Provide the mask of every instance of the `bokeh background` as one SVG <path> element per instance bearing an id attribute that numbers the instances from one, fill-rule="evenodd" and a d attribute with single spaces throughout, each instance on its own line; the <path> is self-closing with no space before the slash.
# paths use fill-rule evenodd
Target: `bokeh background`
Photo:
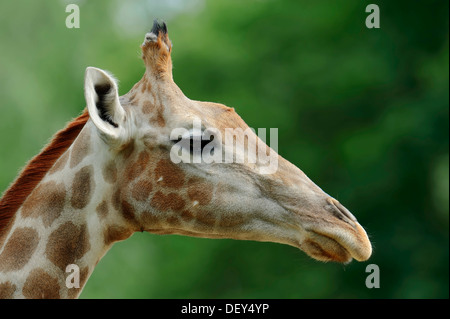
<path id="1" fill-rule="evenodd" d="M 345 265 L 313 261 L 298 249 L 280 244 L 137 234 L 113 247 L 98 265 L 80 297 L 85 298 L 449 298 L 449 61 L 448 0 L 421 1 L 295 0 L 175 0 L 93 1 L 17 0 L 0 2 L 0 192 L 4 191 L 27 161 L 40 150 L 53 134 L 84 109 L 83 78 L 86 66 L 94 66 L 111 71 L 120 81 L 120 95 L 125 94 L 144 73 L 139 47 L 154 18 L 166 20 L 173 45 L 174 79 L 187 96 L 193 99 L 220 102 L 233 107 L 252 128 L 279 128 L 279 153 L 298 166 L 314 181 L 350 209 L 369 233 L 374 245 L 374 252 L 370 261 Z M 381 16 L 381 29 L 367 29 L 365 6 L 370 3 L 379 4 Z M 365 288 L 366 266 L 371 263 L 379 265 L 381 286 L 378 290 Z M 66 29 L 66 6 L 71 2 L 80 7 L 80 29 Z"/>

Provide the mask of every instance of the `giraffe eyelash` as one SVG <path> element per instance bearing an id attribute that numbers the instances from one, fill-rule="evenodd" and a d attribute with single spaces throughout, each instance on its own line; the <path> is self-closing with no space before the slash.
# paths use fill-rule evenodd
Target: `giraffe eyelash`
<path id="1" fill-rule="evenodd" d="M 195 150 L 194 149 L 194 142 L 199 140 L 200 144 L 200 150 L 202 153 L 206 145 L 210 143 L 213 139 L 210 135 L 210 139 L 204 139 L 203 136 L 203 131 L 201 135 L 195 135 L 193 131 L 189 131 L 189 135 L 184 135 L 173 141 L 176 144 L 181 142 L 181 146 L 187 149 L 188 148 L 187 146 L 189 145 L 189 150 L 191 154 L 193 154 Z"/>

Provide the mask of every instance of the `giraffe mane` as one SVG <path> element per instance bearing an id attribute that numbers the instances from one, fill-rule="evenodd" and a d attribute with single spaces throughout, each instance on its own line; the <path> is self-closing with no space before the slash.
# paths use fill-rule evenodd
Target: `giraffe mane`
<path id="1" fill-rule="evenodd" d="M 30 160 L 13 183 L 4 193 L 0 200 L 0 238 L 5 231 L 7 226 L 19 208 L 37 185 L 43 178 L 58 159 L 70 146 L 79 134 L 89 118 L 89 114 L 86 108 L 82 114 L 67 124 L 65 128 L 56 133 L 49 144 L 43 148 L 41 152 Z"/>

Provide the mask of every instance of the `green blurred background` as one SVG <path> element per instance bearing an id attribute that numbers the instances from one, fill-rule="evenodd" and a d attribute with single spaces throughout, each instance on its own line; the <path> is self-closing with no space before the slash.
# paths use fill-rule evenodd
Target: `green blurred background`
<path id="1" fill-rule="evenodd" d="M 193 99 L 220 102 L 233 107 L 252 128 L 279 128 L 279 153 L 298 166 L 314 181 L 350 209 L 369 233 L 374 245 L 374 254 L 368 262 L 344 265 L 314 261 L 297 249 L 280 244 L 137 234 L 114 246 L 98 265 L 81 296 L 85 298 L 449 298 L 449 62 L 448 1 L 349 1 L 250 0 L 90 1 L 0 1 L 0 192 L 4 191 L 22 166 L 39 151 L 55 132 L 84 109 L 83 78 L 86 66 L 94 66 L 111 71 L 120 81 L 120 95 L 125 94 L 144 73 L 139 47 L 154 18 L 166 20 L 173 45 L 174 79 L 187 96 Z M 365 6 L 370 3 L 379 4 L 381 14 L 381 29 L 367 29 Z M 372 263 L 379 265 L 381 286 L 378 290 L 365 288 L 366 266 Z M 80 8 L 80 29 L 65 28 L 66 6 L 75 2 Z"/>

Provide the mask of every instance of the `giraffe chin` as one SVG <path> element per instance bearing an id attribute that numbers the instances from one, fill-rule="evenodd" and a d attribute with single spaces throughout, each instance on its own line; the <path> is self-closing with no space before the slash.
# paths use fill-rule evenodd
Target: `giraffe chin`
<path id="1" fill-rule="evenodd" d="M 342 263 L 348 263 L 352 261 L 352 255 L 341 245 L 335 240 L 329 237 L 321 235 L 315 233 L 311 233 L 309 237 L 303 241 L 300 245 L 300 249 L 304 251 L 308 255 L 313 258 L 317 260 L 325 262 L 332 261 Z"/>

